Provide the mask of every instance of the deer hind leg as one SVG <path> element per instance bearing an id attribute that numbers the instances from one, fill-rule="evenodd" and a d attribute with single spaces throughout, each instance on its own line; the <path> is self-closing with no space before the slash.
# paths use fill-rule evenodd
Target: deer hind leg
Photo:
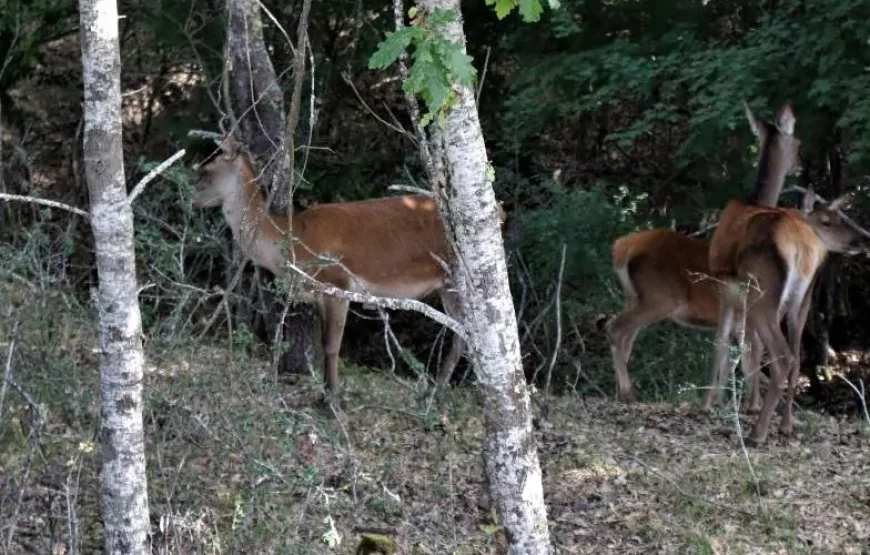
<path id="1" fill-rule="evenodd" d="M 448 384 L 456 366 L 459 360 L 466 348 L 466 343 L 459 335 L 454 333 L 450 349 L 437 373 L 436 381 L 437 387 L 443 387 Z M 455 319 L 462 321 L 460 303 L 458 296 L 454 291 L 449 291 L 445 288 L 440 293 L 442 304 L 446 313 Z"/>
<path id="2" fill-rule="evenodd" d="M 801 354 L 801 344 L 802 336 L 807 320 L 812 300 L 811 288 L 805 295 L 797 312 L 789 311 L 788 318 L 789 345 L 794 359 L 794 365 L 788 376 L 786 403 L 780 427 L 780 432 L 790 438 L 794 432 L 794 423 L 793 406 L 797 382 L 800 376 Z"/>
<path id="3" fill-rule="evenodd" d="M 322 338 L 324 354 L 324 379 L 328 390 L 334 392 L 338 390 L 339 383 L 338 374 L 338 365 L 339 355 L 349 304 L 347 300 L 329 297 L 324 297 L 322 301 Z"/>
<path id="4" fill-rule="evenodd" d="M 764 345 L 757 332 L 752 331 L 747 335 L 750 344 L 748 352 L 744 353 L 742 361 L 742 368 L 747 385 L 746 404 L 746 412 L 751 413 L 758 413 L 762 407 L 762 400 L 760 386 L 760 380 L 761 364 L 764 351 Z"/>
<path id="5" fill-rule="evenodd" d="M 606 326 L 606 330 L 611 346 L 617 383 L 617 400 L 624 402 L 634 402 L 636 398 L 636 392 L 630 377 L 627 366 L 635 339 L 640 329 L 670 316 L 676 308 L 663 303 L 649 304 L 627 302 L 628 307 L 611 319 Z"/>
<path id="6" fill-rule="evenodd" d="M 781 388 L 783 380 L 792 372 L 795 365 L 793 355 L 788 342 L 782 333 L 778 317 L 775 310 L 753 315 L 753 325 L 758 331 L 764 344 L 771 356 L 771 379 L 764 399 L 764 403 L 750 434 L 749 440 L 756 444 L 761 444 L 766 440 L 770 423 L 782 394 Z"/>

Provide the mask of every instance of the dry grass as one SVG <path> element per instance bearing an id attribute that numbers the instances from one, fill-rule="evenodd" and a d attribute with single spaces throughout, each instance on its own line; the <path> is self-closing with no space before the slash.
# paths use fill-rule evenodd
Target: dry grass
<path id="1" fill-rule="evenodd" d="M 146 422 L 150 496 L 156 553 L 353 553 L 359 538 L 354 527 L 386 529 L 400 546 L 400 553 L 498 554 L 482 471 L 482 425 L 478 403 L 470 389 L 450 391 L 428 410 L 429 399 L 411 384 L 374 371 L 344 367 L 343 410 L 334 414 L 323 406 L 316 385 L 306 378 L 293 385 L 274 380 L 261 361 L 209 347 L 165 350 L 150 346 Z M 785 446 L 773 433 L 770 445 L 749 452 L 758 482 L 752 478 L 725 416 L 700 416 L 690 406 L 642 405 L 627 407 L 607 400 L 560 398 L 550 410 L 550 419 L 538 434 L 552 534 L 558 553 L 696 553 L 703 554 L 866 553 L 870 546 L 870 449 L 860 424 L 802 412 L 799 438 Z M 33 412 L 15 392 L 8 392 L 0 429 L 0 553 L 99 553 L 99 447 L 94 441 L 98 420 L 96 365 L 85 332 L 65 340 L 80 342 L 46 367 L 37 366 L 40 354 L 26 344 L 37 339 L 25 334 L 13 373 L 45 410 L 45 426 L 36 425 Z"/>

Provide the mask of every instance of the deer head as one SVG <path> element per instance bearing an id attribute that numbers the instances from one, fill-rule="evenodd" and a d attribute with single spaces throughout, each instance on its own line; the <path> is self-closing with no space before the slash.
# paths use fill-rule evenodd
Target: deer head
<path id="1" fill-rule="evenodd" d="M 769 123 L 754 116 L 745 100 L 743 106 L 753 134 L 758 138 L 764 153 L 764 148 L 769 145 L 769 158 L 768 163 L 775 168 L 774 172 L 782 172 L 782 175 L 796 175 L 800 173 L 801 168 L 798 155 L 801 142 L 794 134 L 796 119 L 790 103 L 786 103 L 779 111 L 774 122 Z"/>
<path id="2" fill-rule="evenodd" d="M 210 161 L 202 167 L 200 176 L 196 183 L 197 192 L 191 204 L 196 208 L 210 208 L 219 206 L 239 190 L 238 181 L 240 174 L 240 163 L 238 147 L 231 135 L 226 137 L 220 144 L 220 152 Z"/>
<path id="3" fill-rule="evenodd" d="M 853 255 L 867 251 L 870 244 L 865 236 L 843 219 L 839 211 L 848 208 L 852 198 L 848 193 L 840 196 L 824 206 L 815 207 L 817 200 L 812 188 L 808 188 L 803 198 L 802 209 L 808 222 L 829 251 L 849 255 Z"/>

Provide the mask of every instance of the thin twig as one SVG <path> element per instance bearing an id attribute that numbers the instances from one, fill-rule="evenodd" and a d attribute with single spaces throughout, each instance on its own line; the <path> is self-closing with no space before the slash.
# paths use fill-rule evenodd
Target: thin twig
<path id="1" fill-rule="evenodd" d="M 292 197 L 295 186 L 295 133 L 299 122 L 301 106 L 301 98 L 305 69 L 305 55 L 308 36 L 308 19 L 312 0 L 303 0 L 302 10 L 297 28 L 297 43 L 294 55 L 294 84 L 291 96 L 291 101 L 286 121 L 285 138 L 285 145 L 288 145 L 289 165 L 289 190 L 288 215 L 292 215 Z"/>
<path id="2" fill-rule="evenodd" d="M 732 399 L 735 430 L 739 444 L 751 478 L 759 508 L 763 511 L 764 506 L 759 482 L 750 458 L 743 435 L 740 419 L 740 399 L 736 382 L 736 370 L 741 357 L 745 356 L 746 318 L 748 297 L 747 290 L 755 284 L 747 282 L 746 289 L 742 294 L 740 320 L 738 330 L 739 356 L 735 357 L 730 367 L 730 374 Z M 760 368 L 755 368 L 754 372 L 760 372 Z M 724 340 L 730 340 L 727 336 Z M 752 395 L 757 394 L 753 390 Z"/>
<path id="3" fill-rule="evenodd" d="M 296 55 L 296 48 L 293 44 L 287 32 L 277 19 L 261 1 L 257 0 L 259 6 L 266 14 L 273 23 L 279 30 L 282 33 L 286 40 L 286 42 L 291 51 L 294 56 Z"/>
<path id="4" fill-rule="evenodd" d="M 359 101 L 366 110 L 381 123 L 390 129 L 396 132 L 409 137 L 413 142 L 413 137 L 405 130 L 385 120 L 379 115 L 367 104 L 358 91 L 348 75 L 346 73 L 342 72 L 341 76 L 347 85 L 349 85 L 352 90 Z"/>
<path id="5" fill-rule="evenodd" d="M 867 425 L 870 427 L 870 411 L 868 411 L 868 404 L 866 396 L 864 381 L 859 379 L 860 389 L 856 386 L 844 375 L 840 373 L 836 373 L 835 375 L 845 382 L 857 395 L 861 404 Z"/>
<path id="6" fill-rule="evenodd" d="M 479 100 L 487 72 L 490 55 L 491 51 L 491 47 L 487 45 L 486 50 L 486 55 L 480 81 L 479 82 L 475 97 L 475 102 L 479 105 Z"/>
<path id="7" fill-rule="evenodd" d="M 7 385 L 10 381 L 13 355 L 16 343 L 20 321 L 16 318 L 13 328 L 8 348 L 7 358 L 5 366 L 4 377 L 3 382 L 0 386 L 0 421 L 3 421 L 3 410 L 4 402 L 7 390 Z"/>
<path id="8" fill-rule="evenodd" d="M 552 373 L 554 367 L 560 350 L 562 334 L 561 292 L 566 258 L 566 244 L 562 243 L 560 267 L 557 280 L 555 295 L 556 319 L 556 339 L 552 356 L 548 368 L 545 380 L 545 397 L 549 399 Z"/>
<path id="9" fill-rule="evenodd" d="M 144 189 L 150 182 L 163 172 L 170 166 L 185 155 L 185 149 L 181 149 L 154 168 L 140 180 L 128 196 L 128 203 L 132 204 L 135 199 Z"/>

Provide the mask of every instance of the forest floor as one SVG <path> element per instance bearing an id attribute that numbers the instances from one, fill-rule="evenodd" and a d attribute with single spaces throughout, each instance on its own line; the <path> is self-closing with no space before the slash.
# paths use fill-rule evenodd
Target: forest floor
<path id="1" fill-rule="evenodd" d="M 226 349 L 201 347 L 160 355 L 150 346 L 147 379 L 146 432 L 155 553 L 355 553 L 360 528 L 379 529 L 397 542 L 400 554 L 500 554 L 500 534 L 487 501 L 482 466 L 483 422 L 471 388 L 457 388 L 432 399 L 413 382 L 378 371 L 343 367 L 342 409 L 327 409 L 314 381 L 305 376 L 293 384 L 273 379 L 265 362 L 238 355 L 230 361 Z M 703 554 L 869 553 L 870 545 L 870 437 L 859 422 L 801 411 L 799 436 L 787 444 L 774 432 L 768 445 L 743 452 L 728 414 L 703 415 L 690 405 L 622 405 L 603 399 L 560 397 L 551 404 L 548 421 L 537 432 L 552 539 L 558 554 L 698 553 Z M 8 391 L 5 417 L 0 423 L 0 516 L 3 553 L 69 553 L 69 541 L 81 553 L 99 552 L 99 446 L 94 441 L 98 423 L 96 360 L 82 348 L 84 359 L 69 375 L 14 374 L 41 404 L 45 421 L 35 450 L 35 410 Z"/>

